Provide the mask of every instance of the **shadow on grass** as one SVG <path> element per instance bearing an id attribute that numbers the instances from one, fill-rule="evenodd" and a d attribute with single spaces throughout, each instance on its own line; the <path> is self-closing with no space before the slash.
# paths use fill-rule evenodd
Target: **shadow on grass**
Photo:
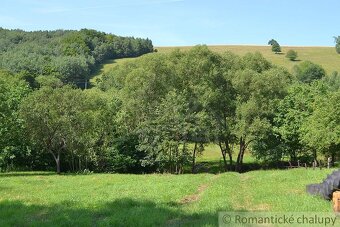
<path id="1" fill-rule="evenodd" d="M 150 201 L 141 201 L 127 198 L 101 204 L 94 207 L 89 206 L 84 208 L 74 202 L 66 202 L 59 204 L 49 206 L 35 205 L 31 205 L 25 204 L 20 201 L 4 201 L 0 202 L 0 226 L 193 226 L 212 225 L 216 226 L 218 223 L 218 214 L 212 213 L 187 214 L 181 211 L 180 205 L 176 204 L 156 204 Z"/>
<path id="2" fill-rule="evenodd" d="M 243 163 L 239 172 L 242 173 L 259 170 L 268 170 L 283 169 L 287 169 L 287 166 L 289 166 L 289 162 L 274 162 L 270 163 L 250 162 L 246 162 L 248 163 Z M 204 162 L 197 162 L 196 166 L 196 170 L 195 173 L 206 173 L 217 174 L 225 172 L 224 165 L 222 161 L 208 161 Z M 236 163 L 233 161 L 232 165 L 229 164 L 229 161 L 227 167 L 229 172 L 231 171 L 235 171 L 235 167 Z M 187 173 L 189 173 L 188 170 Z"/>
<path id="3" fill-rule="evenodd" d="M 7 177 L 22 177 L 37 176 L 41 176 L 58 175 L 54 172 L 9 172 L 7 173 L 0 173 L 0 178 Z"/>
<path id="4" fill-rule="evenodd" d="M 118 59 L 109 59 L 105 61 L 101 64 L 96 67 L 93 72 L 91 76 L 91 78 L 92 78 L 99 75 L 103 73 L 105 63 L 106 64 L 111 64 L 116 63 L 116 60 Z"/>
<path id="5" fill-rule="evenodd" d="M 96 67 L 91 74 L 89 78 L 89 81 L 88 88 L 93 88 L 94 86 L 93 82 L 90 81 L 95 77 L 99 77 L 98 76 L 104 73 L 104 65 L 107 64 L 111 64 L 116 63 L 116 60 L 118 59 L 109 59 L 105 61 L 101 64 Z"/>

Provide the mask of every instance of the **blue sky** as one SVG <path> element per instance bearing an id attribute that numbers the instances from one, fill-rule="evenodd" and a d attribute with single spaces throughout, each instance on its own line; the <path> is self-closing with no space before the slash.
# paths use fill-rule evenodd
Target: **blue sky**
<path id="1" fill-rule="evenodd" d="M 333 36 L 340 35 L 339 17 L 340 1 L 334 0 L 210 0 L 94 0 L 1 0 L 0 7 L 0 27 L 13 29 L 18 28 L 26 30 L 42 30 L 90 28 L 119 35 L 140 37 L 152 39 L 155 46 L 170 46 L 204 44 L 248 44 L 265 45 L 269 39 L 274 38 L 282 45 L 313 46 L 334 46 Z"/>

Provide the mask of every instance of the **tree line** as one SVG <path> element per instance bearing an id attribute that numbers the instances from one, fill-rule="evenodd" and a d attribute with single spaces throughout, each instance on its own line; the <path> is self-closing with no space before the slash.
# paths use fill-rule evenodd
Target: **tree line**
<path id="1" fill-rule="evenodd" d="M 82 171 L 143 173 L 156 172 L 183 173 L 188 165 L 195 173 L 196 158 L 204 149 L 207 144 L 216 143 L 219 147 L 225 171 L 231 170 L 242 171 L 244 154 L 248 149 L 257 159 L 267 163 L 278 163 L 283 160 L 312 162 L 322 156 L 331 155 L 335 160 L 340 150 L 340 105 L 338 101 L 340 94 L 340 76 L 335 72 L 331 75 L 327 75 L 321 66 L 307 61 L 296 66 L 292 73 L 267 61 L 260 53 L 250 53 L 243 56 L 238 56 L 229 52 L 222 54 L 212 52 L 205 46 L 197 46 L 186 52 L 177 50 L 168 54 L 158 53 L 143 56 L 133 61 L 123 63 L 104 75 L 96 88 L 84 90 L 67 85 L 57 87 L 42 85 L 37 89 L 32 89 L 18 76 L 5 72 L 0 73 L 0 87 L 7 88 L 1 94 L 1 115 L 0 166 L 3 170 L 12 168 L 35 169 L 54 169 L 58 171 Z"/>
<path id="2" fill-rule="evenodd" d="M 32 87 L 37 87 L 42 83 L 56 86 L 61 83 L 68 84 L 74 84 L 81 88 L 86 86 L 90 76 L 96 69 L 98 65 L 109 59 L 132 57 L 136 57 L 146 53 L 153 52 L 153 46 L 151 40 L 131 37 L 122 37 L 93 30 L 87 29 L 83 29 L 79 31 L 67 30 L 25 32 L 21 30 L 11 30 L 0 28 L 0 68 L 16 74 L 20 74 L 23 78 L 29 82 Z"/>

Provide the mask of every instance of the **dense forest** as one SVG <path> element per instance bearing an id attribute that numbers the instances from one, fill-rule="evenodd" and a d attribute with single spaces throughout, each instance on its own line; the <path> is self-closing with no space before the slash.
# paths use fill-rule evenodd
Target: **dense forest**
<path id="1" fill-rule="evenodd" d="M 86 89 L 77 83 L 88 79 L 90 74 L 104 59 L 136 56 L 154 51 L 149 39 L 124 38 L 91 30 L 71 31 L 33 32 L 12 31 L 1 29 L 0 34 L 1 49 L 0 66 L 4 69 L 0 73 L 0 170 L 50 170 L 78 172 L 84 171 L 141 173 L 156 172 L 183 173 L 187 166 L 195 173 L 195 160 L 207 144 L 215 143 L 219 146 L 225 170 L 242 171 L 244 153 L 248 151 L 264 163 L 278 163 L 284 160 L 311 162 L 330 155 L 336 159 L 340 150 L 340 78 L 337 72 L 327 75 L 321 66 L 307 61 L 298 64 L 292 73 L 269 62 L 260 53 L 250 53 L 240 57 L 229 52 L 219 54 L 211 51 L 205 46 L 198 46 L 184 52 L 178 50 L 167 54 L 159 53 L 149 54 L 117 66 L 102 77 L 97 87 Z"/>
<path id="2" fill-rule="evenodd" d="M 151 40 L 131 37 L 122 37 L 93 30 L 85 29 L 78 31 L 67 30 L 45 31 L 27 32 L 20 30 L 9 30 L 0 28 L 0 68 L 4 69 L 15 74 L 19 74 L 30 83 L 31 86 L 38 87 L 42 84 L 50 84 L 71 83 L 81 87 L 85 87 L 91 74 L 99 65 L 108 59 L 131 57 L 136 57 L 153 51 L 153 46 Z"/>

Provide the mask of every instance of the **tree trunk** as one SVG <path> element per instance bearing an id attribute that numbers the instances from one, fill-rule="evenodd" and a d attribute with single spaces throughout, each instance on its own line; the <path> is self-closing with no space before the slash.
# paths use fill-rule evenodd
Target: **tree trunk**
<path id="1" fill-rule="evenodd" d="M 334 166 L 336 157 L 336 153 L 333 151 L 332 150 L 331 157 L 331 162 L 332 168 Z"/>
<path id="2" fill-rule="evenodd" d="M 245 145 L 243 148 L 242 154 L 241 152 L 240 164 L 242 165 L 243 163 L 243 158 L 245 153 L 246 147 Z"/>
<path id="3" fill-rule="evenodd" d="M 235 169 L 235 171 L 239 172 L 241 169 L 241 167 L 243 162 L 243 158 L 246 146 L 245 144 L 245 140 L 241 135 L 239 145 L 240 146 L 238 155 L 236 164 Z"/>
<path id="4" fill-rule="evenodd" d="M 56 157 L 53 153 L 53 156 L 55 160 L 56 164 L 56 170 L 57 174 L 60 174 L 61 173 L 60 162 L 60 153 L 59 151 Z"/>
<path id="5" fill-rule="evenodd" d="M 170 171 L 171 174 L 173 170 L 172 165 L 173 165 L 172 162 L 172 150 L 170 145 L 169 152 L 169 170 L 167 171 Z"/>
<path id="6" fill-rule="evenodd" d="M 230 168 L 232 168 L 233 161 L 232 158 L 232 151 L 230 150 L 228 150 L 228 154 L 229 158 Z"/>
<path id="7" fill-rule="evenodd" d="M 195 143 L 194 150 L 193 150 L 192 165 L 192 173 L 196 172 L 195 171 L 195 163 L 196 153 L 197 147 L 197 143 Z"/>
<path id="8" fill-rule="evenodd" d="M 290 156 L 290 161 L 292 162 L 296 162 L 297 160 L 296 152 L 294 150 L 293 152 Z"/>
<path id="9" fill-rule="evenodd" d="M 319 163 L 317 159 L 317 152 L 314 148 L 313 150 L 313 164 L 314 162 L 316 166 L 315 167 L 319 165 Z"/>
<path id="10" fill-rule="evenodd" d="M 221 151 L 222 153 L 224 164 L 224 170 L 227 171 L 227 163 L 225 151 Z"/>
<path id="11" fill-rule="evenodd" d="M 56 163 L 56 170 L 57 174 L 60 174 L 61 173 L 60 162 L 60 151 L 58 151 L 57 156 L 54 154 L 52 150 L 48 151 L 51 153 Z"/>
<path id="12" fill-rule="evenodd" d="M 60 160 L 58 157 L 56 160 L 56 166 L 57 174 L 60 174 L 61 173 L 60 166 Z"/>
<path id="13" fill-rule="evenodd" d="M 232 158 L 232 149 L 230 149 L 228 141 L 226 141 L 224 142 L 225 146 L 225 157 L 227 152 L 229 157 L 230 170 L 232 170 L 233 161 Z"/>
<path id="14" fill-rule="evenodd" d="M 84 170 L 82 168 L 81 159 L 81 155 L 79 158 L 79 171 L 80 171 Z"/>
<path id="15" fill-rule="evenodd" d="M 85 167 L 88 171 L 88 164 L 87 155 L 85 158 Z"/>
<path id="16" fill-rule="evenodd" d="M 227 171 L 227 163 L 226 154 L 226 150 L 224 149 L 223 148 L 221 143 L 218 143 L 218 144 L 220 147 L 221 152 L 223 159 L 224 167 L 224 171 Z"/>

